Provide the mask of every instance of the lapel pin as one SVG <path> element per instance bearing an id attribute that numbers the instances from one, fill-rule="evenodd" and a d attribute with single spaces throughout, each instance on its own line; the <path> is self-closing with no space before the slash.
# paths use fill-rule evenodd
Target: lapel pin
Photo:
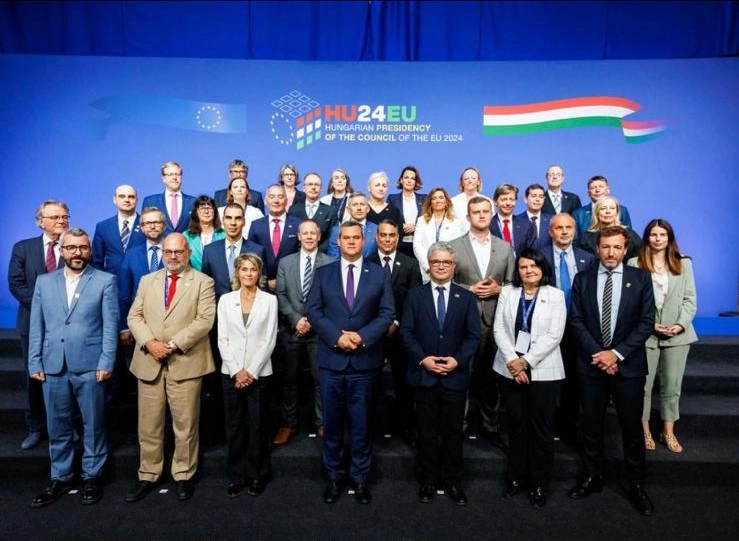
<path id="1" fill-rule="evenodd" d="M 631 287 L 631 283 L 629 282 L 627 282 L 626 287 L 626 288 L 630 288 Z"/>
<path id="2" fill-rule="evenodd" d="M 460 297 L 459 294 L 455 293 L 454 296 L 455 298 L 459 298 Z"/>

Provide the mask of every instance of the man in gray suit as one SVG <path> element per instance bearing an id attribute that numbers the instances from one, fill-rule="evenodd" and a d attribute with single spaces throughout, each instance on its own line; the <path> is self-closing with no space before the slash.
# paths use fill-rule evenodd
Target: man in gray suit
<path id="1" fill-rule="evenodd" d="M 81 504 L 94 504 L 104 496 L 99 477 L 108 455 L 105 422 L 105 381 L 111 376 L 115 362 L 119 319 L 118 296 L 115 276 L 91 267 L 91 240 L 86 232 L 78 228 L 66 230 L 59 240 L 66 267 L 37 277 L 31 308 L 29 347 L 29 375 L 41 383 L 46 404 L 51 464 L 51 484 L 32 500 L 31 507 L 38 508 L 51 504 L 71 489 L 73 480 L 74 440 L 73 418 L 76 402 L 82 417 L 84 445 L 82 460 L 83 487 L 81 493 Z"/>
<path id="2" fill-rule="evenodd" d="M 479 196 L 469 199 L 467 218 L 470 224 L 469 233 L 450 242 L 456 254 L 455 282 L 475 294 L 481 319 L 481 341 L 472 366 L 466 422 L 467 429 L 472 435 L 476 429 L 474 417 L 477 416 L 481 433 L 487 437 L 492 444 L 500 448 L 506 447 L 499 434 L 499 426 L 497 410 L 498 400 L 498 391 L 491 361 L 494 357 L 495 349 L 492 332 L 498 296 L 504 284 L 509 283 L 512 279 L 515 265 L 511 246 L 491 233 L 489 228 L 493 217 L 491 201 L 484 197 Z"/>
<path id="3" fill-rule="evenodd" d="M 300 223 L 298 237 L 301 247 L 299 253 L 291 254 L 280 260 L 277 272 L 276 293 L 278 302 L 279 318 L 276 364 L 282 373 L 281 412 L 281 426 L 273 442 L 277 446 L 283 445 L 295 435 L 297 429 L 298 393 L 298 383 L 302 361 L 308 359 L 314 383 L 314 408 L 316 429 L 319 435 L 323 435 L 322 422 L 322 412 L 318 374 L 317 355 L 318 344 L 316 336 L 306 316 L 306 302 L 315 269 L 333 261 L 331 257 L 318 250 L 321 235 L 318 223 L 310 218 Z"/>

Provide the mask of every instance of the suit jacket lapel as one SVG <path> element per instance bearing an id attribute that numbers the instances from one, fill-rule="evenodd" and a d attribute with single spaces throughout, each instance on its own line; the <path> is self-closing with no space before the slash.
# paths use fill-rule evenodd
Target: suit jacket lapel
<path id="1" fill-rule="evenodd" d="M 78 303 L 79 299 L 84 292 L 84 290 L 91 279 L 91 272 L 93 272 L 89 269 L 80 277 L 72 297 L 72 300 L 69 307 L 68 316 L 71 316 Z M 65 292 L 65 300 L 66 298 L 66 284 L 64 284 Z"/>
<path id="2" fill-rule="evenodd" d="M 59 303 L 64 308 L 65 319 L 69 314 L 70 310 L 66 291 L 66 281 L 63 271 L 57 275 L 55 280 L 56 284 L 57 295 L 60 300 Z"/>

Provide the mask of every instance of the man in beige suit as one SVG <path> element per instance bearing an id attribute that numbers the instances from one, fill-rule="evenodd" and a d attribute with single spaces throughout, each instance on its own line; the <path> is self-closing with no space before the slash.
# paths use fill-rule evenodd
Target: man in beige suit
<path id="1" fill-rule="evenodd" d="M 491 233 L 490 227 L 493 218 L 491 201 L 485 197 L 477 196 L 469 199 L 467 215 L 470 227 L 469 232 L 450 243 L 456 254 L 454 281 L 476 295 L 481 320 L 481 341 L 471 369 L 468 406 L 465 417 L 465 425 L 469 436 L 479 431 L 495 446 L 503 449 L 507 446 L 499 435 L 498 409 L 498 391 L 491 360 L 495 355 L 495 346 L 492 334 L 496 305 L 501 288 L 512 280 L 515 265 L 510 245 Z"/>
<path id="2" fill-rule="evenodd" d="M 126 502 L 135 502 L 144 498 L 158 483 L 163 469 L 165 412 L 168 405 L 171 412 L 175 446 L 171 469 L 175 482 L 177 500 L 187 500 L 192 496 L 194 489 L 191 481 L 198 466 L 200 400 L 202 377 L 215 369 L 208 334 L 213 324 L 216 311 L 214 284 L 212 279 L 189 266 L 190 250 L 186 239 L 181 233 L 172 233 L 164 239 L 162 252 L 165 268 L 142 277 L 136 296 L 128 316 L 128 324 L 138 346 L 134 354 L 130 369 L 138 380 L 138 434 L 140 449 L 140 464 L 138 472 L 138 483 L 126 497 Z"/>

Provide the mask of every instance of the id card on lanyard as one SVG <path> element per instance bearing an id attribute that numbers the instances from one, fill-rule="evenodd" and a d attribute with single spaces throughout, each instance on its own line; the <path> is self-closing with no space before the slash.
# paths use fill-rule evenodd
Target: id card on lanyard
<path id="1" fill-rule="evenodd" d="M 524 289 L 521 290 L 521 306 L 522 322 L 521 329 L 516 336 L 515 351 L 519 354 L 524 354 L 529 351 L 531 343 L 531 336 L 528 321 L 537 299 L 538 291 L 530 301 L 526 301 Z"/>

